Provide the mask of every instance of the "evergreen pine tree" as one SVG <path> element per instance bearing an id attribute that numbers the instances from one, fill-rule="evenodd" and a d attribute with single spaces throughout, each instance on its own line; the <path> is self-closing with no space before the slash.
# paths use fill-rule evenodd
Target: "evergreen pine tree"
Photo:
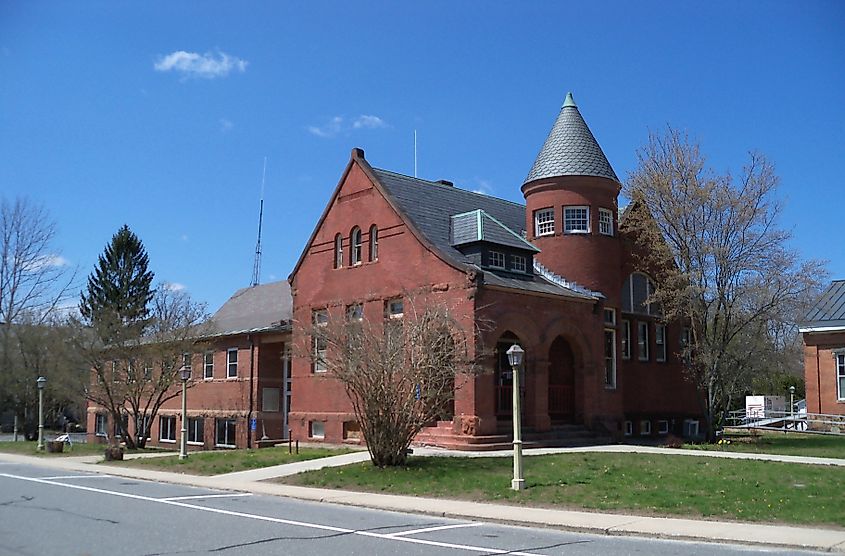
<path id="1" fill-rule="evenodd" d="M 142 242 L 125 224 L 112 238 L 100 257 L 93 273 L 89 275 L 87 282 L 87 290 L 81 293 L 80 312 L 88 322 L 98 328 L 104 340 L 113 340 L 123 336 L 131 330 L 139 334 L 143 328 L 149 313 L 148 305 L 155 293 L 151 286 L 154 275 L 148 268 L 148 256 Z"/>

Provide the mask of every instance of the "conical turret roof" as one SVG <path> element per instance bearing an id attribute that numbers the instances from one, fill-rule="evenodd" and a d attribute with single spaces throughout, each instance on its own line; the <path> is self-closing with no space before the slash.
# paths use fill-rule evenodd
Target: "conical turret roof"
<path id="1" fill-rule="evenodd" d="M 604 177 L 619 182 L 615 173 L 595 138 L 580 113 L 570 91 L 567 96 L 556 121 L 533 165 L 524 183 L 545 178 L 574 175 Z"/>

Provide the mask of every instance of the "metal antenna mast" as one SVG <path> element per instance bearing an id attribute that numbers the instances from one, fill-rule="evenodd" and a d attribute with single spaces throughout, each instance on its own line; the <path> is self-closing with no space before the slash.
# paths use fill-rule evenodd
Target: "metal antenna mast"
<path id="1" fill-rule="evenodd" d="M 263 165 L 261 189 L 258 228 L 258 234 L 256 246 L 251 286 L 257 286 L 260 281 L 261 255 L 261 242 L 263 215 L 264 193 L 265 182 L 266 174 L 267 158 L 265 155 Z"/>
<path id="2" fill-rule="evenodd" d="M 416 179 L 417 175 L 417 131 L 415 128 L 414 133 L 414 176 Z"/>

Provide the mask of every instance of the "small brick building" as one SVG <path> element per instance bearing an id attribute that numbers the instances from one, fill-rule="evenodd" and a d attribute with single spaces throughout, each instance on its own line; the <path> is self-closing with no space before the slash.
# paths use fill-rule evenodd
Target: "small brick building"
<path id="1" fill-rule="evenodd" d="M 833 282 L 807 314 L 799 329 L 802 334 L 804 345 L 804 360 L 807 412 L 813 413 L 845 415 L 845 280 L 838 280 Z"/>
<path id="2" fill-rule="evenodd" d="M 484 331 L 471 349 L 485 355 L 486 373 L 468 379 L 459 377 L 453 419 L 424 432 L 417 440 L 455 447 L 503 442 L 511 423 L 512 376 L 504 352 L 516 342 L 526 350 L 523 422 L 529 433 L 545 439 L 578 426 L 612 437 L 696 434 L 700 408 L 695 387 L 684 379 L 678 354 L 687 332 L 680 325 L 663 321 L 658 307 L 646 303 L 652 283 L 647 275 L 639 272 L 629 239 L 619 233 L 620 212 L 617 203 L 621 183 L 569 94 L 521 189 L 525 205 L 461 189 L 450 182 L 418 179 L 371 166 L 361 149 L 355 149 L 290 278 L 294 322 L 309 323 L 321 318 L 343 318 L 352 307 L 369 319 L 401 318 L 406 297 L 421 292 L 443 301 L 464 324 Z M 293 357 L 291 367 L 294 390 L 289 423 L 294 438 L 331 441 L 358 440 L 358 426 L 343 387 L 309 357 Z M 302 329 L 293 328 L 293 343 L 309 341 Z"/>
<path id="3" fill-rule="evenodd" d="M 196 352 L 190 355 L 192 372 L 191 385 L 188 391 L 188 449 L 237 448 L 254 447 L 262 437 L 278 440 L 287 437 L 287 409 L 290 404 L 290 382 L 289 377 L 291 300 L 289 284 L 284 281 L 240 289 L 211 317 L 211 336 L 198 339 Z M 149 446 L 178 447 L 181 424 L 181 395 L 165 403 L 149 427 Z M 89 442 L 103 442 L 115 433 L 114 423 L 103 409 L 88 403 L 88 428 Z M 130 434 L 135 433 L 130 423 Z"/>

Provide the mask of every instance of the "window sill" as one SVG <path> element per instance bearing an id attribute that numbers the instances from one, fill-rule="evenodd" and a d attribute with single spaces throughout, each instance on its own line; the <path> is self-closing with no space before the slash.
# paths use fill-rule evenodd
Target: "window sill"
<path id="1" fill-rule="evenodd" d="M 173 439 L 159 439 L 159 442 L 162 443 L 170 443 L 175 444 L 177 440 Z"/>
<path id="2" fill-rule="evenodd" d="M 215 448 L 235 449 L 236 447 L 236 445 L 226 444 L 215 444 Z"/>
<path id="3" fill-rule="evenodd" d="M 204 446 L 204 442 L 188 441 L 187 442 L 188 445 L 197 446 Z"/>
<path id="4" fill-rule="evenodd" d="M 604 389 L 609 391 L 613 391 L 617 390 L 617 386 L 615 385 L 606 385 L 605 384 Z"/>
<path id="5" fill-rule="evenodd" d="M 578 231 L 573 230 L 569 231 L 565 231 L 563 235 L 591 235 L 591 231 Z"/>

